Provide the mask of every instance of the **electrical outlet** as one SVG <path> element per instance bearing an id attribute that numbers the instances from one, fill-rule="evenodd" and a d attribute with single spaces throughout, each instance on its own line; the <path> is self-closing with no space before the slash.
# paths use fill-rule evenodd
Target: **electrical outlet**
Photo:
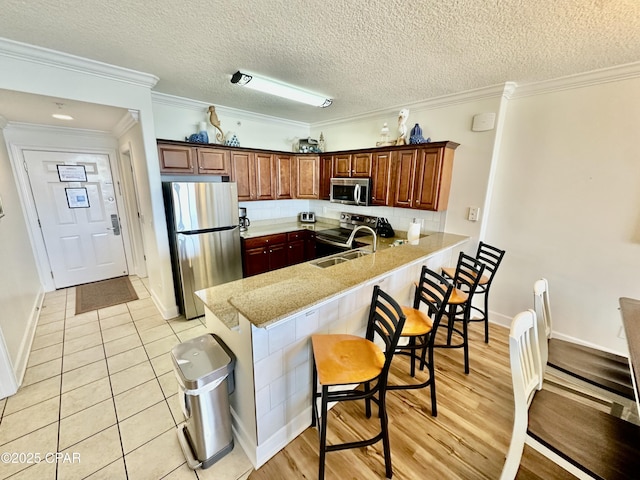
<path id="1" fill-rule="evenodd" d="M 467 220 L 474 222 L 478 220 L 480 208 L 478 207 L 470 206 L 469 208 Z"/>

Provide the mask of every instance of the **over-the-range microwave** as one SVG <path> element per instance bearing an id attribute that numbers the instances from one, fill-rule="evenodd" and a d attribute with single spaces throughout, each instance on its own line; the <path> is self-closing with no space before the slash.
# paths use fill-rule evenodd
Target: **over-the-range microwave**
<path id="1" fill-rule="evenodd" d="M 330 202 L 352 205 L 366 206 L 370 205 L 371 195 L 371 178 L 331 178 L 330 183 Z"/>

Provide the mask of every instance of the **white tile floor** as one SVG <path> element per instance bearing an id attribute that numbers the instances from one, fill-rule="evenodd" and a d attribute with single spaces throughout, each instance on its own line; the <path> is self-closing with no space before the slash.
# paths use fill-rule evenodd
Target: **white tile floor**
<path id="1" fill-rule="evenodd" d="M 75 287 L 46 294 L 23 384 L 16 395 L 0 401 L 0 452 L 35 453 L 61 452 L 80 455 L 80 462 L 0 463 L 0 478 L 58 480 L 87 478 L 116 480 L 123 479 L 200 479 L 235 480 L 248 478 L 253 468 L 238 443 L 233 451 L 207 470 L 192 471 L 187 466 L 176 436 L 176 424 L 183 420 L 177 399 L 177 383 L 172 368 L 169 352 L 174 345 L 207 332 L 200 320 L 187 321 L 182 318 L 165 321 L 154 306 L 143 280 L 131 276 L 139 300 L 75 316 Z"/>

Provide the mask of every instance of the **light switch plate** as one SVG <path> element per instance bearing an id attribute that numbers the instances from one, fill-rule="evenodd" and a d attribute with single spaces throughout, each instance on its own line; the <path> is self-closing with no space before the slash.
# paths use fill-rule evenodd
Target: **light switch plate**
<path id="1" fill-rule="evenodd" d="M 478 220 L 479 216 L 479 207 L 478 207 L 473 206 L 469 207 L 468 215 L 467 219 L 474 222 Z"/>

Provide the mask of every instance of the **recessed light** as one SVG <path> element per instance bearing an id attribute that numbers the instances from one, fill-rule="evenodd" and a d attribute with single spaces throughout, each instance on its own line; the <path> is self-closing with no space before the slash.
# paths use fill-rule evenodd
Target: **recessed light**
<path id="1" fill-rule="evenodd" d="M 64 120 L 73 120 L 74 118 L 72 116 L 63 114 L 52 114 L 52 117 L 57 119 Z"/>

